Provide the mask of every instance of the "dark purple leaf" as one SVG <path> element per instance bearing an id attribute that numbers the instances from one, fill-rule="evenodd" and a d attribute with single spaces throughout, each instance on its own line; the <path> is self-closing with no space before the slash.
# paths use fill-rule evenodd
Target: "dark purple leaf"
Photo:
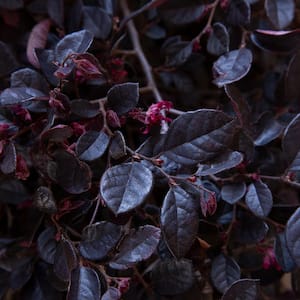
<path id="1" fill-rule="evenodd" d="M 5 180 L 1 180 L 0 185 L 0 202 L 4 203 L 17 204 L 29 199 L 29 195 L 25 187 L 21 181 L 13 179 L 9 179 Z"/>
<path id="2" fill-rule="evenodd" d="M 55 259 L 55 255 L 57 247 L 57 243 L 55 239 L 55 237 L 56 231 L 54 227 L 48 227 L 40 234 L 37 240 L 37 246 L 38 252 L 41 258 L 45 261 L 50 264 L 54 264 Z"/>
<path id="3" fill-rule="evenodd" d="M 23 5 L 23 0 L 1 0 L 0 3 L 0 7 L 3 8 L 10 10 L 14 10 L 22 8 L 24 4 Z"/>
<path id="4" fill-rule="evenodd" d="M 126 151 L 126 144 L 125 139 L 123 135 L 120 131 L 116 131 L 115 134 L 112 139 L 111 142 L 109 149 L 109 153 L 112 158 L 115 159 L 119 159 L 125 156 L 126 156 L 127 152 Z"/>
<path id="5" fill-rule="evenodd" d="M 41 69 L 46 78 L 53 86 L 57 86 L 58 82 L 58 78 L 54 76 L 54 72 L 56 71 L 57 67 L 53 62 L 55 61 L 54 52 L 53 50 L 45 49 L 36 49 L 35 53 L 38 59 L 40 66 Z"/>
<path id="6" fill-rule="evenodd" d="M 34 267 L 34 265 L 31 257 L 27 259 L 21 264 L 14 268 L 10 275 L 10 287 L 15 290 L 20 289 L 28 282 L 32 275 Z"/>
<path id="7" fill-rule="evenodd" d="M 218 56 L 223 54 L 224 53 L 229 51 L 229 35 L 226 27 L 221 23 L 214 23 L 212 29 L 212 31 L 209 36 L 207 43 L 207 50 L 210 54 Z"/>
<path id="8" fill-rule="evenodd" d="M 57 206 L 52 192 L 48 187 L 44 186 L 40 186 L 36 191 L 34 195 L 34 202 L 36 207 L 43 212 L 50 214 L 53 214 L 57 212 Z"/>
<path id="9" fill-rule="evenodd" d="M 44 93 L 36 89 L 28 87 L 16 87 L 12 88 L 8 88 L 3 91 L 0 96 L 0 105 L 3 106 L 14 105 L 23 103 L 37 99 L 41 97 L 45 97 Z"/>
<path id="10" fill-rule="evenodd" d="M 259 132 L 254 141 L 254 145 L 257 146 L 263 146 L 280 136 L 283 130 L 283 126 L 275 119 L 271 115 L 266 113 L 262 115 L 262 116 L 258 121 L 257 127 Z"/>
<path id="11" fill-rule="evenodd" d="M 8 144 L 5 145 L 3 152 L 1 156 L 2 156 L 0 160 L 0 168 L 1 172 L 5 174 L 9 174 L 15 171 L 16 167 L 16 160 L 17 162 L 16 151 L 15 146 L 13 142 L 9 141 Z"/>
<path id="12" fill-rule="evenodd" d="M 273 204 L 273 199 L 272 194 L 268 186 L 260 180 L 257 181 L 249 185 L 248 190 L 245 197 L 246 203 L 249 208 L 256 216 L 261 217 L 267 217 L 270 212 L 272 208 Z"/>
<path id="13" fill-rule="evenodd" d="M 60 63 L 61 63 L 65 60 L 67 56 L 73 53 L 84 53 L 90 46 L 93 40 L 93 34 L 90 32 L 86 30 L 82 30 L 67 35 L 62 39 L 60 40 L 56 46 L 55 51 L 55 59 Z"/>
<path id="14" fill-rule="evenodd" d="M 57 150 L 53 155 L 54 163 L 49 161 L 48 168 L 48 174 L 52 180 L 56 182 L 64 189 L 68 192 L 72 194 L 79 194 L 84 192 L 90 189 L 91 183 L 91 171 L 88 165 L 81 161 L 77 159 L 74 155 L 69 152 L 62 150 Z"/>
<path id="15" fill-rule="evenodd" d="M 100 260 L 104 258 L 114 246 L 115 247 L 121 236 L 121 227 L 109 222 L 104 221 L 87 226 L 84 230 L 82 236 L 82 240 L 79 249 L 82 256 L 88 259 L 93 260 Z"/>
<path id="16" fill-rule="evenodd" d="M 164 140 L 162 147 L 163 155 L 172 161 L 176 162 L 183 165 L 195 165 L 198 163 L 205 162 L 215 157 L 227 149 L 231 144 L 236 130 L 234 121 L 228 116 L 220 111 L 214 110 L 201 109 L 196 111 L 186 113 L 180 116 L 172 122 Z M 199 126 L 199 120 L 201 120 L 201 126 Z"/>
<path id="17" fill-rule="evenodd" d="M 76 269 L 72 271 L 71 278 L 71 282 L 69 290 L 67 296 L 67 300 L 99 300 L 101 296 L 101 286 L 99 278 L 96 272 L 92 268 L 81 266 Z"/>
<path id="18" fill-rule="evenodd" d="M 27 44 L 27 50 L 26 52 L 28 61 L 35 67 L 39 69 L 40 65 L 39 60 L 36 54 L 35 49 L 44 49 L 46 45 L 47 41 L 48 34 L 50 30 L 51 22 L 52 21 L 48 19 L 44 19 L 34 26 L 30 34 Z"/>
<path id="19" fill-rule="evenodd" d="M 230 204 L 233 204 L 237 202 L 245 195 L 247 188 L 245 183 L 243 182 L 239 183 L 229 183 L 222 186 L 221 192 L 221 196 L 223 200 Z"/>
<path id="20" fill-rule="evenodd" d="M 251 35 L 251 39 L 254 44 L 261 49 L 278 53 L 287 54 L 299 48 L 300 42 L 300 30 L 298 29 L 288 31 L 282 31 L 260 30 L 255 30 Z"/>
<path id="21" fill-rule="evenodd" d="M 139 83 L 134 83 L 129 82 L 115 85 L 108 91 L 107 96 L 107 103 L 108 107 L 109 107 L 119 115 L 125 114 L 126 113 L 132 109 L 135 108 L 138 102 L 139 98 Z"/>
<path id="22" fill-rule="evenodd" d="M 191 55 L 193 50 L 193 42 L 181 41 L 181 38 L 177 39 L 173 37 L 167 39 L 166 42 L 165 42 L 162 47 L 162 52 L 166 58 L 166 65 L 170 67 L 176 67 L 184 64 L 188 59 Z"/>
<path id="23" fill-rule="evenodd" d="M 297 51 L 290 61 L 287 69 L 285 81 L 285 97 L 289 102 L 292 106 L 296 104 L 297 108 L 299 106 L 298 104 L 300 101 L 300 91 L 298 87 L 297 88 L 298 83 L 297 78 L 299 78 L 300 74 L 300 51 Z"/>
<path id="24" fill-rule="evenodd" d="M 100 114 L 99 105 L 96 103 L 90 103 L 88 100 L 84 99 L 76 99 L 71 101 L 71 112 L 80 117 L 85 118 L 92 118 Z"/>
<path id="25" fill-rule="evenodd" d="M 34 70 L 29 68 L 22 68 L 12 73 L 10 78 L 11 86 L 12 88 L 21 87 L 29 87 L 44 92 L 46 95 L 49 91 L 49 86 L 47 82 L 43 76 L 41 76 L 41 74 Z"/>
<path id="26" fill-rule="evenodd" d="M 219 292 L 224 293 L 235 281 L 239 280 L 241 275 L 240 270 L 240 268 L 234 259 L 223 254 L 220 254 L 220 255 L 213 259 L 212 264 L 210 277 L 214 286 Z"/>
<path id="27" fill-rule="evenodd" d="M 119 300 L 121 298 L 121 294 L 119 290 L 118 289 L 113 287 L 109 287 L 108 289 L 103 295 L 101 299 L 102 300 Z"/>
<path id="28" fill-rule="evenodd" d="M 292 21 L 294 17 L 295 11 L 295 4 L 294 0 L 265 0 L 265 7 L 266 13 L 269 19 L 276 29 L 282 29 L 288 26 Z"/>
<path id="29" fill-rule="evenodd" d="M 249 23 L 250 19 L 251 12 L 249 3 L 245 0 L 231 0 L 229 6 L 227 15 L 227 19 L 230 24 L 238 26 L 241 26 Z"/>
<path id="30" fill-rule="evenodd" d="M 57 277 L 64 281 L 69 281 L 70 279 L 71 274 L 72 270 L 76 268 L 78 264 L 78 262 L 75 250 L 73 244 L 67 239 L 66 239 L 62 236 L 61 240 L 59 241 L 55 251 L 53 270 Z"/>
<path id="31" fill-rule="evenodd" d="M 58 143 L 62 143 L 72 136 L 73 132 L 73 130 L 70 126 L 66 125 L 56 125 L 56 126 L 49 129 L 43 132 L 41 136 L 41 140 L 44 145 L 46 145 L 50 142 Z"/>
<path id="32" fill-rule="evenodd" d="M 153 180 L 153 176 L 151 171 L 140 163 L 135 162 L 133 163 L 124 163 L 113 167 L 107 170 L 103 175 L 101 180 L 100 189 L 101 194 L 107 206 L 116 214 L 124 213 L 133 209 L 141 205 L 151 191 Z"/>
<path id="33" fill-rule="evenodd" d="M 283 134 L 282 143 L 282 147 L 285 158 L 289 166 L 289 169 L 298 169 L 299 167 L 299 159 L 300 141 L 299 137 L 300 123 L 300 114 L 296 115 L 293 119 L 288 125 L 285 130 Z"/>
<path id="34" fill-rule="evenodd" d="M 165 38 L 166 36 L 166 32 L 165 28 L 155 24 L 153 26 L 149 27 L 145 33 L 145 34 L 148 38 L 156 40 Z"/>
<path id="35" fill-rule="evenodd" d="M 284 233 L 280 233 L 276 235 L 276 237 L 274 245 L 274 252 L 278 263 L 284 272 L 291 272 L 296 266 L 294 261 L 288 249 L 287 244 L 286 237 Z"/>
<path id="36" fill-rule="evenodd" d="M 104 40 L 107 39 L 110 34 L 112 30 L 112 17 L 103 9 L 98 7 L 90 6 L 84 6 L 83 9 L 83 28 L 90 31 L 95 37 L 96 38 Z"/>
<path id="37" fill-rule="evenodd" d="M 160 228 L 150 225 L 140 226 L 137 230 L 132 230 L 125 238 L 122 242 L 119 248 L 119 253 L 115 256 L 110 264 L 111 268 L 119 268 L 121 265 L 121 268 L 127 268 L 131 267 L 137 263 L 144 260 L 148 258 L 153 254 L 156 249 L 160 239 L 161 233 Z"/>
<path id="38" fill-rule="evenodd" d="M 213 72 L 215 78 L 213 82 L 219 87 L 235 82 L 246 76 L 249 71 L 251 67 L 252 61 L 252 53 L 249 49 L 245 48 L 240 49 L 231 51 L 225 54 L 218 59 L 213 65 Z"/>
<path id="39" fill-rule="evenodd" d="M 9 74 L 15 70 L 18 66 L 18 62 L 17 62 L 15 57 L 12 52 L 6 44 L 1 41 L 0 42 L 0 75 L 3 76 Z M 1 3 L 0 1 L 0 5 L 1 7 Z"/>
<path id="40" fill-rule="evenodd" d="M 300 295 L 300 269 L 298 268 L 292 272 L 292 280 L 291 278 L 292 283 L 292 287 L 293 291 L 298 298 Z"/>
<path id="41" fill-rule="evenodd" d="M 64 0 L 47 0 L 47 8 L 48 14 L 50 17 L 54 22 L 57 25 L 61 28 L 65 27 L 64 26 Z"/>
<path id="42" fill-rule="evenodd" d="M 107 148 L 110 141 L 110 137 L 103 131 L 100 132 L 96 131 L 88 131 L 82 135 L 78 140 L 76 146 L 76 152 L 80 160 L 91 161 L 96 159 L 102 156 L 105 152 Z"/>
<path id="43" fill-rule="evenodd" d="M 300 254 L 299 250 L 300 244 L 300 208 L 298 208 L 292 215 L 289 219 L 286 226 L 285 232 L 286 244 L 290 254 L 298 267 L 300 266 Z"/>
<path id="44" fill-rule="evenodd" d="M 243 160 L 243 156 L 244 155 L 239 152 L 235 151 L 231 152 L 226 152 L 218 156 L 214 159 L 205 164 L 200 164 L 196 174 L 199 176 L 202 176 L 213 175 L 223 171 L 228 170 L 235 167 L 240 164 Z"/>
<path id="45" fill-rule="evenodd" d="M 234 229 L 234 233 L 233 235 L 236 241 L 237 240 L 239 243 L 244 244 L 250 244 L 257 243 L 261 241 L 265 238 L 267 233 L 268 233 L 269 229 L 268 225 L 262 220 L 255 216 L 244 213 L 241 213 L 241 214 L 237 223 Z"/>
<path id="46" fill-rule="evenodd" d="M 204 4 L 196 5 L 190 5 L 179 8 L 176 8 L 168 7 L 165 9 L 162 8 L 160 11 L 163 18 L 166 22 L 177 25 L 183 25 L 191 23 L 197 21 L 201 16 L 204 12 L 205 8 Z"/>
<path id="47" fill-rule="evenodd" d="M 258 286 L 259 280 L 251 279 L 241 279 L 234 282 L 223 295 L 221 300 L 231 300 L 235 299 L 252 300 L 256 300 L 259 294 L 259 290 Z"/>
<path id="48" fill-rule="evenodd" d="M 192 245 L 198 230 L 198 206 L 194 198 L 182 188 L 178 186 L 175 186 L 170 188 L 166 196 L 165 197 L 161 211 L 161 224 L 165 239 L 171 251 L 177 258 L 184 257 L 185 255 Z"/>
<path id="49" fill-rule="evenodd" d="M 176 260 L 178 259 L 167 259 L 169 260 L 160 261 L 155 265 L 151 273 L 151 278 L 153 283 L 154 289 L 158 294 L 163 295 L 174 295 L 181 294 L 188 290 L 192 287 L 195 282 L 195 280 L 192 262 L 188 260 L 184 259 Z"/>

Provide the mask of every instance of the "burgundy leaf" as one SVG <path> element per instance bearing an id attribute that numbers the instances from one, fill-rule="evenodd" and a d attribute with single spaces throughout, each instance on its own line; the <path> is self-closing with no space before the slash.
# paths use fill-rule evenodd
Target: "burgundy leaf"
<path id="1" fill-rule="evenodd" d="M 26 50 L 28 60 L 34 67 L 39 68 L 40 68 L 40 64 L 35 52 L 35 48 L 44 49 L 45 47 L 47 42 L 47 38 L 51 25 L 51 21 L 50 19 L 46 19 L 39 22 L 39 23 L 34 26 L 30 34 L 27 44 L 27 52 Z"/>

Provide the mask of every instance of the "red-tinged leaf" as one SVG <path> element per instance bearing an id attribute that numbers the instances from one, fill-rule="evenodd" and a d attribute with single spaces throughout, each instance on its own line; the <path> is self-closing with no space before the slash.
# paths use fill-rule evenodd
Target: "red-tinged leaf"
<path id="1" fill-rule="evenodd" d="M 235 82 L 246 76 L 249 71 L 251 67 L 252 61 L 252 53 L 249 49 L 245 48 L 240 49 L 231 51 L 227 53 L 222 56 L 214 63 L 213 68 L 213 72 L 215 78 L 213 82 L 219 87 Z"/>
<path id="2" fill-rule="evenodd" d="M 261 217 L 267 217 L 271 210 L 273 205 L 273 201 L 272 194 L 270 190 L 267 185 L 260 180 L 257 181 L 249 185 L 248 190 L 245 197 L 246 203 L 249 208 L 256 216 Z"/>
<path id="3" fill-rule="evenodd" d="M 235 281 L 240 279 L 241 274 L 240 272 L 240 268 L 234 259 L 228 256 L 223 255 L 225 254 L 221 254 L 212 260 L 211 274 L 210 274 L 212 282 L 215 287 L 219 292 L 224 293 Z"/>
<path id="4" fill-rule="evenodd" d="M 72 271 L 71 278 L 71 282 L 69 290 L 67 296 L 66 300 L 99 300 L 101 296 L 101 286 L 99 278 L 96 272 L 92 268 L 81 266 Z"/>
<path id="5" fill-rule="evenodd" d="M 198 230 L 198 205 L 193 197 L 189 193 L 179 186 L 175 186 L 170 188 L 164 200 L 161 212 L 161 220 L 162 230 L 168 246 L 174 255 L 179 258 L 185 255 L 192 245 Z"/>
<path id="6" fill-rule="evenodd" d="M 295 4 L 294 0 L 265 0 L 265 7 L 266 13 L 269 19 L 275 27 L 277 29 L 283 29 L 289 25 L 292 21 L 294 17 L 295 11 Z"/>
<path id="7" fill-rule="evenodd" d="M 111 267 L 119 269 L 119 268 L 124 269 L 131 267 L 137 263 L 144 260 L 148 258 L 153 254 L 156 249 L 160 239 L 161 233 L 160 228 L 150 225 L 140 226 L 137 230 L 132 230 L 125 238 L 121 244 L 119 248 L 119 253 L 115 256 L 110 264 Z"/>
<path id="8" fill-rule="evenodd" d="M 215 212 L 217 208 L 217 203 L 216 196 L 215 192 L 200 187 L 200 205 L 203 216 L 205 217 L 208 215 L 213 215 Z"/>
<path id="9" fill-rule="evenodd" d="M 251 35 L 251 39 L 254 44 L 258 47 L 263 50 L 284 54 L 288 54 L 294 51 L 299 48 L 300 42 L 300 29 L 294 29 L 296 30 L 284 31 L 258 30 L 255 30 Z"/>
<path id="10" fill-rule="evenodd" d="M 27 57 L 28 61 L 36 68 L 40 68 L 40 64 L 35 52 L 36 48 L 40 49 L 44 49 L 46 45 L 47 41 L 47 37 L 50 30 L 51 24 L 51 20 L 49 19 L 45 19 L 40 22 L 34 26 L 30 34 L 27 44 L 27 51 L 26 49 Z"/>
<path id="11" fill-rule="evenodd" d="M 235 299 L 252 300 L 256 300 L 259 294 L 259 290 L 258 283 L 259 285 L 259 280 L 251 279 L 242 279 L 235 281 L 226 291 L 220 300 L 231 300 Z"/>

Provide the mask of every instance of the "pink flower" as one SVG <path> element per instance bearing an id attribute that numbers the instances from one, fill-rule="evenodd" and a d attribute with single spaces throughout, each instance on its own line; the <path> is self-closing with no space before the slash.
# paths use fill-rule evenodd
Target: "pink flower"
<path id="1" fill-rule="evenodd" d="M 264 249 L 263 267 L 263 269 L 271 269 L 269 268 L 273 267 L 280 272 L 281 268 L 276 259 L 275 254 L 273 248 L 266 248 L 268 249 Z"/>
<path id="2" fill-rule="evenodd" d="M 162 120 L 163 121 L 169 122 L 172 120 L 171 119 L 165 116 L 163 112 L 167 113 L 172 107 L 172 103 L 168 101 L 161 101 L 159 102 L 151 105 L 148 109 L 146 113 L 145 124 L 146 124 L 146 128 L 144 131 L 145 134 L 147 134 L 152 126 L 155 125 L 160 124 Z"/>

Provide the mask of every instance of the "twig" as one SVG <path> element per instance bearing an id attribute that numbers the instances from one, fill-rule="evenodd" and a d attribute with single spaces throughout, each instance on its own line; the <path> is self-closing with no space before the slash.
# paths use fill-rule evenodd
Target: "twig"
<path id="1" fill-rule="evenodd" d="M 133 46 L 142 68 L 146 78 L 147 86 L 151 88 L 154 97 L 156 102 L 163 100 L 155 82 L 151 67 L 146 57 L 142 48 L 137 30 L 132 20 L 129 20 L 127 23 L 128 32 L 132 42 Z M 120 3 L 123 14 L 125 19 L 130 16 L 130 11 L 126 0 L 121 0 Z M 162 134 L 166 133 L 168 129 L 168 125 L 166 121 L 162 119 L 161 126 L 161 132 Z M 162 113 L 165 117 L 165 111 L 162 111 Z"/>
<path id="2" fill-rule="evenodd" d="M 96 200 L 96 206 L 93 213 L 92 217 L 89 223 L 89 225 L 92 225 L 93 224 L 96 217 L 96 215 L 98 211 L 100 203 L 101 199 L 100 201 L 100 196 L 98 196 Z"/>

